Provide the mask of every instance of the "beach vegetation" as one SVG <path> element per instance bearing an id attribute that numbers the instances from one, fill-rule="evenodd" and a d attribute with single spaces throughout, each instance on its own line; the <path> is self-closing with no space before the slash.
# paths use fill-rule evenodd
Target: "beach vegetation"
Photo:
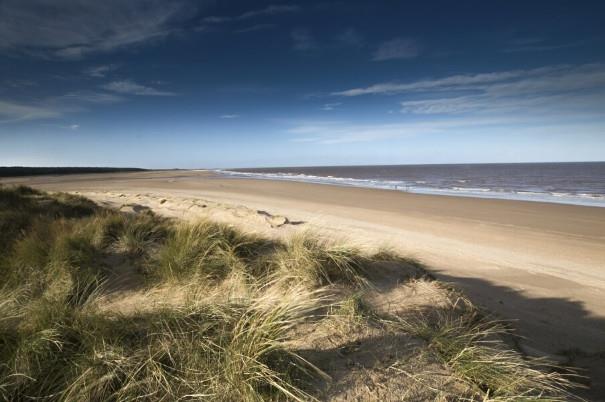
<path id="1" fill-rule="evenodd" d="M 439 394 L 478 400 L 572 400 L 573 378 L 549 363 L 527 358 L 507 344 L 508 330 L 499 322 L 491 321 L 468 300 L 449 287 L 434 285 L 451 299 L 450 304 L 408 308 L 395 314 L 384 310 L 376 300 L 415 277 L 432 278 L 419 263 L 387 250 L 370 251 L 304 231 L 283 240 L 269 239 L 226 224 L 207 220 L 184 222 L 160 217 L 147 210 L 136 214 L 100 207 L 84 197 L 62 193 L 47 193 L 26 187 L 1 187 L 0 198 L 0 399 L 10 401 L 165 401 L 188 400 L 233 401 L 297 401 L 330 400 L 348 384 L 339 382 L 344 370 L 354 377 L 358 373 L 389 371 L 391 380 L 421 388 L 422 382 L 407 383 L 409 370 L 397 356 L 415 349 L 436 359 L 427 369 L 436 369 L 456 380 L 456 387 L 441 382 Z M 369 347 L 380 339 L 404 339 L 407 346 L 396 351 Z M 361 358 L 366 348 L 380 359 Z M 153 298 L 161 294 L 171 296 L 168 303 Z"/>

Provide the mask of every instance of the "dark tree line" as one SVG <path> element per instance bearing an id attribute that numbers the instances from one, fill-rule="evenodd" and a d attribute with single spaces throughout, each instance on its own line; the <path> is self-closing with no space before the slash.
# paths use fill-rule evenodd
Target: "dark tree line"
<path id="1" fill-rule="evenodd" d="M 102 167 L 28 167 L 14 166 L 12 167 L 0 167 L 0 177 L 17 177 L 22 176 L 43 175 L 66 174 L 100 173 L 129 172 L 143 171 L 146 169 L 134 168 L 124 168 Z"/>

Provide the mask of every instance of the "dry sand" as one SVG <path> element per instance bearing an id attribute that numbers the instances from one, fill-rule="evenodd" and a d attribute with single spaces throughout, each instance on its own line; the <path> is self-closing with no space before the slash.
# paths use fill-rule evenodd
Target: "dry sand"
<path id="1" fill-rule="evenodd" d="M 393 191 L 278 181 L 225 178 L 209 172 L 187 171 L 154 172 L 32 177 L 0 180 L 5 183 L 20 183 L 47 190 L 77 192 L 101 202 L 120 207 L 124 204 L 146 205 L 165 215 L 191 219 L 203 216 L 239 224 L 246 228 L 274 236 L 284 236 L 298 230 L 315 229 L 372 247 L 388 245 L 421 260 L 441 279 L 457 284 L 477 303 L 506 319 L 514 319 L 521 334 L 528 339 L 520 344 L 526 353 L 573 357 L 578 364 L 591 367 L 594 382 L 604 377 L 605 333 L 605 208 L 564 205 L 544 203 L 411 194 Z"/>

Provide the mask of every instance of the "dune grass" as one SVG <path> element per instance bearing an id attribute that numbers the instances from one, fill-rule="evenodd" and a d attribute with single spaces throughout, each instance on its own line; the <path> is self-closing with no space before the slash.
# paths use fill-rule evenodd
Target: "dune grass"
<path id="1" fill-rule="evenodd" d="M 48 194 L 25 187 L 0 188 L 0 358 L 0 399 L 9 401 L 138 401 L 209 400 L 214 401 L 315 400 L 324 394 L 308 385 L 319 379 L 326 384 L 327 374 L 300 356 L 293 342 L 301 331 L 319 321 L 340 320 L 334 331 L 351 332 L 369 324 L 422 339 L 448 370 L 472 389 L 476 400 L 569 399 L 570 380 L 540 362 L 528 360 L 502 342 L 502 325 L 482 320 L 468 301 L 403 316 L 381 316 L 366 299 L 366 292 L 376 292 L 370 273 L 382 264 L 413 270 L 421 269 L 418 264 L 385 250 L 370 255 L 354 247 L 329 241 L 307 231 L 284 242 L 265 239 L 216 222 L 183 223 L 161 218 L 150 212 L 127 214 L 99 207 L 87 199 L 66 194 Z M 186 286 L 194 289 L 183 302 L 120 314 L 101 309 L 109 279 L 120 274 L 112 264 L 116 259 L 134 268 L 147 287 Z"/>
<path id="2" fill-rule="evenodd" d="M 368 285 L 365 271 L 367 259 L 357 248 L 331 242 L 308 232 L 304 232 L 289 239 L 275 254 L 272 263 L 279 275 L 298 283 L 302 283 L 310 287 L 315 287 L 329 285 L 335 283 L 344 283 L 356 287 L 364 287 Z"/>
<path id="3" fill-rule="evenodd" d="M 153 274 L 158 280 L 171 281 L 176 281 L 193 278 L 222 279 L 233 269 L 242 265 L 244 261 L 251 262 L 263 254 L 273 249 L 272 242 L 252 235 L 245 234 L 227 225 L 208 221 L 202 221 L 192 224 L 177 224 L 170 233 L 157 256 L 157 262 Z"/>
<path id="4" fill-rule="evenodd" d="M 208 399 L 226 401 L 252 401 L 270 399 L 308 400 L 312 398 L 293 384 L 286 374 L 275 370 L 274 366 L 287 364 L 307 371 L 314 369 L 283 345 L 288 330 L 304 317 L 307 310 L 316 301 L 310 296 L 293 303 L 265 306 L 260 296 L 244 304 L 206 305 L 202 304 L 156 311 L 131 317 L 108 314 L 99 315 L 88 303 L 72 308 L 56 303 L 28 307 L 29 318 L 22 318 L 17 336 L 4 333 L 2 357 L 7 364 L 3 366 L 0 395 L 7 400 L 45 399 L 75 401 L 137 400 L 142 398 L 147 400 Z"/>
<path id="5" fill-rule="evenodd" d="M 387 318 L 384 322 L 396 328 L 425 340 L 431 352 L 439 358 L 452 372 L 454 376 L 468 384 L 474 396 L 487 401 L 559 401 L 573 400 L 574 396 L 568 390 L 572 388 L 574 376 L 569 370 L 564 374 L 547 360 L 525 357 L 505 343 L 505 339 L 512 334 L 504 322 L 489 319 L 467 299 L 454 294 L 451 306 L 433 308 L 429 311 L 411 311 L 403 316 Z"/>

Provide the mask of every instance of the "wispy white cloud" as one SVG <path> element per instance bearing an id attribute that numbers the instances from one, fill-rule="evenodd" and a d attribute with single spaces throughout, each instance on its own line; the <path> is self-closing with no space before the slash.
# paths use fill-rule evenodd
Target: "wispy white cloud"
<path id="1" fill-rule="evenodd" d="M 396 38 L 382 43 L 373 54 L 372 61 L 384 61 L 398 59 L 411 59 L 417 57 L 419 53 L 419 46 L 415 40 L 407 38 Z"/>
<path id="2" fill-rule="evenodd" d="M 384 94 L 386 95 L 404 93 L 432 91 L 443 91 L 483 89 L 487 89 L 489 85 L 497 84 L 496 88 L 506 88 L 510 91 L 535 90 L 538 86 L 544 88 L 582 86 L 586 86 L 587 82 L 592 83 L 603 72 L 603 66 L 599 64 L 589 64 L 580 66 L 561 65 L 544 67 L 526 70 L 514 70 L 486 73 L 453 75 L 442 78 L 415 81 L 407 83 L 382 83 L 335 92 L 331 94 L 342 96 L 354 96 Z"/>
<path id="3" fill-rule="evenodd" d="M 509 39 L 506 43 L 512 46 L 518 46 L 533 45 L 541 43 L 545 41 L 545 38 L 544 38 L 540 36 L 516 36 Z"/>
<path id="4" fill-rule="evenodd" d="M 401 102 L 402 113 L 423 114 L 497 114 L 501 115 L 508 113 L 540 115 L 563 114 L 569 117 L 591 115 L 602 116 L 605 102 L 605 65 L 586 65 L 552 70 L 548 73 L 539 75 L 529 72 L 505 81 L 499 81 L 467 87 L 464 96 L 450 96 L 446 93 L 441 96 L 437 93 L 430 93 L 427 99 L 406 100 Z"/>
<path id="5" fill-rule="evenodd" d="M 53 106 L 45 105 L 41 104 L 41 105 L 24 104 L 7 100 L 0 100 L 0 122 L 4 123 L 9 122 L 55 118 L 61 116 L 63 112 L 60 108 Z"/>
<path id="6" fill-rule="evenodd" d="M 557 65 L 525 70 L 515 70 L 475 74 L 455 75 L 429 80 L 422 80 L 405 83 L 384 83 L 337 92 L 332 95 L 343 96 L 384 95 L 397 94 L 404 98 L 400 102 L 400 110 L 403 114 L 422 116 L 426 119 L 432 119 L 429 115 L 504 116 L 513 115 L 530 117 L 542 124 L 556 117 L 564 117 L 568 120 L 590 118 L 603 121 L 605 98 L 605 64 L 596 64 L 579 65 Z"/>
<path id="7" fill-rule="evenodd" d="M 519 70 L 511 71 L 484 73 L 464 75 L 454 75 L 439 79 L 418 81 L 407 84 L 380 84 L 371 86 L 360 91 L 347 92 L 341 94 L 354 96 L 357 95 L 383 93 L 399 93 L 411 91 L 441 90 L 460 89 L 464 89 L 470 86 L 487 84 L 495 82 L 499 82 L 519 77 L 523 75 L 533 75 L 534 71 L 523 72 Z"/>
<path id="8" fill-rule="evenodd" d="M 224 114 L 219 117 L 222 119 L 235 119 L 241 117 L 237 114 Z"/>
<path id="9" fill-rule="evenodd" d="M 109 73 L 114 71 L 118 69 L 120 67 L 116 64 L 106 64 L 108 65 L 104 65 L 94 66 L 84 70 L 84 74 L 95 78 L 102 78 L 106 77 Z"/>
<path id="10" fill-rule="evenodd" d="M 531 114 L 537 117 L 541 116 L 545 119 L 552 115 L 562 114 L 568 117 L 601 117 L 602 113 L 600 105 L 605 104 L 605 91 L 595 91 L 597 92 L 552 95 L 546 94 L 520 98 L 516 97 L 496 97 L 485 94 L 481 95 L 458 97 L 447 97 L 443 98 L 401 102 L 401 112 L 408 114 L 426 115 L 445 114 L 500 115 L 511 113 L 526 115 Z"/>
<path id="11" fill-rule="evenodd" d="M 38 85 L 35 81 L 22 79 L 12 79 L 8 80 L 3 80 L 2 85 L 7 87 L 14 88 L 23 88 L 34 87 Z"/>
<path id="12" fill-rule="evenodd" d="M 424 114 L 444 114 L 461 113 L 476 110 L 476 108 L 482 106 L 481 101 L 469 96 L 467 97 L 456 97 L 409 101 L 405 101 L 401 102 L 401 112 L 405 113 Z"/>
<path id="13" fill-rule="evenodd" d="M 247 19 L 255 17 L 271 15 L 287 13 L 291 13 L 300 11 L 302 9 L 297 5 L 270 5 L 267 7 L 262 9 L 247 11 L 236 18 L 241 19 Z"/>
<path id="14" fill-rule="evenodd" d="M 77 59 L 94 52 L 109 51 L 125 46 L 143 43 L 155 39 L 164 37 L 174 32 L 178 24 L 192 15 L 191 10 L 204 3 L 195 3 L 189 0 L 166 1 L 160 0 L 111 0 L 97 1 L 57 0 L 50 2 L 46 0 L 3 0 L 0 4 L 0 52 L 18 52 L 45 57 L 55 57 L 71 59 Z"/>
<path id="15" fill-rule="evenodd" d="M 553 45 L 531 45 L 514 47 L 510 47 L 503 50 L 504 53 L 534 52 L 538 52 L 555 50 L 568 48 L 580 46 L 585 42 L 575 42 L 573 43 L 569 43 Z"/>
<path id="16" fill-rule="evenodd" d="M 203 19 L 203 23 L 208 24 L 217 24 L 235 21 L 242 21 L 251 19 L 257 17 L 277 15 L 277 14 L 294 13 L 301 10 L 300 6 L 296 5 L 289 5 L 286 4 L 282 5 L 270 5 L 264 8 L 260 9 L 251 10 L 235 16 L 208 16 Z"/>
<path id="17" fill-rule="evenodd" d="M 274 87 L 262 85 L 261 84 L 251 83 L 252 84 L 234 85 L 230 85 L 219 88 L 216 91 L 227 94 L 244 94 L 248 95 L 255 94 L 260 95 L 272 93 L 278 90 Z"/>
<path id="18" fill-rule="evenodd" d="M 470 123 L 457 119 L 452 119 L 447 121 L 433 122 L 403 122 L 387 124 L 362 124 L 350 122 L 334 121 L 314 121 L 298 122 L 286 131 L 294 135 L 290 140 L 296 142 L 312 142 L 322 144 L 335 144 L 365 142 L 369 142 L 399 138 L 403 138 L 441 132 L 446 129 L 470 126 Z M 492 119 L 474 122 L 477 125 L 491 125 L 499 122 Z"/>
<path id="19" fill-rule="evenodd" d="M 235 30 L 234 32 L 237 33 L 247 33 L 261 31 L 272 29 L 276 27 L 276 25 L 274 24 L 257 24 L 251 26 L 240 29 Z"/>
<path id="20" fill-rule="evenodd" d="M 581 46 L 587 44 L 586 40 L 569 42 L 557 43 L 542 37 L 533 36 L 531 37 L 522 37 L 514 38 L 508 41 L 507 45 L 501 52 L 507 53 L 530 52 L 539 52 L 570 48 Z"/>
<path id="21" fill-rule="evenodd" d="M 110 104 L 122 102 L 126 99 L 121 96 L 109 93 L 104 92 L 88 91 L 75 91 L 77 92 L 72 92 L 56 97 L 54 103 L 84 104 L 90 103 L 91 104 Z"/>
<path id="22" fill-rule="evenodd" d="M 547 121 L 540 120 L 530 116 L 512 116 L 494 117 L 486 116 L 469 119 L 462 117 L 452 117 L 445 119 L 437 119 L 399 122 L 386 124 L 380 123 L 361 124 L 354 122 L 317 122 L 313 121 L 293 122 L 291 127 L 286 130 L 291 136 L 290 142 L 311 143 L 325 145 L 332 145 L 399 140 L 430 135 L 467 135 L 471 133 L 481 134 L 486 133 L 498 133 L 506 135 L 511 133 L 511 127 L 515 127 L 515 134 L 548 136 L 555 134 L 572 135 L 577 132 L 599 135 L 605 128 L 605 122 L 581 121 L 569 121 L 555 116 Z"/>
<path id="23" fill-rule="evenodd" d="M 85 91 L 78 91 L 56 96 L 43 98 L 37 101 L 23 102 L 18 102 L 11 100 L 4 100 L 0 99 L 0 122 L 4 123 L 37 120 L 54 119 L 62 117 L 68 114 L 86 111 L 93 105 L 107 105 L 125 101 L 123 97 L 108 93 L 103 92 Z M 71 126 L 66 126 L 63 128 L 71 128 Z"/>
<path id="24" fill-rule="evenodd" d="M 421 80 L 404 83 L 385 83 L 333 93 L 340 96 L 387 95 L 396 94 L 403 98 L 399 100 L 402 122 L 390 124 L 360 124 L 306 122 L 292 126 L 289 132 L 294 136 L 293 140 L 326 144 L 385 140 L 413 135 L 430 134 L 466 135 L 470 132 L 526 133 L 530 135 L 546 135 L 550 133 L 590 133 L 594 135 L 605 133 L 604 107 L 605 103 L 605 64 L 557 65 L 525 70 L 515 70 L 475 74 L 454 75 L 428 80 Z M 389 119 L 397 118 L 393 113 Z"/>
<path id="25" fill-rule="evenodd" d="M 346 46 L 355 47 L 360 47 L 364 45 L 365 41 L 364 37 L 356 30 L 352 28 L 348 28 L 340 33 L 335 37 L 336 41 Z"/>
<path id="26" fill-rule="evenodd" d="M 299 28 L 291 31 L 291 36 L 293 43 L 293 49 L 301 51 L 307 51 L 316 49 L 318 46 L 313 36 L 309 30 L 305 28 Z"/>
<path id="27" fill-rule="evenodd" d="M 339 106 L 343 104 L 339 102 L 335 102 L 331 103 L 325 103 L 321 109 L 325 111 L 331 111 L 338 107 Z"/>
<path id="28" fill-rule="evenodd" d="M 129 95 L 148 96 L 172 96 L 176 95 L 175 93 L 166 91 L 161 91 L 157 89 L 139 84 L 131 80 L 123 80 L 119 81 L 114 81 L 109 83 L 102 86 L 103 89 L 121 94 Z"/>
<path id="29" fill-rule="evenodd" d="M 416 135 L 434 131 L 432 126 L 409 124 L 404 123 L 390 124 L 361 124 L 345 122 L 315 122 L 312 121 L 299 123 L 287 130 L 289 133 L 295 135 L 290 141 L 297 142 L 308 142 L 322 144 L 341 144 L 346 143 L 369 142 Z"/>
<path id="30" fill-rule="evenodd" d="M 127 95 L 154 96 L 170 96 L 175 94 L 171 92 L 161 91 L 151 87 L 138 84 L 130 80 L 111 82 L 101 87 L 106 91 L 80 90 L 54 96 L 42 97 L 35 100 L 25 101 L 16 101 L 12 99 L 0 99 L 0 123 L 10 123 L 34 120 L 43 120 L 60 118 L 70 114 L 87 111 L 94 107 L 107 106 L 128 100 Z M 70 125 L 58 126 L 66 129 L 77 130 L 80 126 L 74 123 Z"/>

